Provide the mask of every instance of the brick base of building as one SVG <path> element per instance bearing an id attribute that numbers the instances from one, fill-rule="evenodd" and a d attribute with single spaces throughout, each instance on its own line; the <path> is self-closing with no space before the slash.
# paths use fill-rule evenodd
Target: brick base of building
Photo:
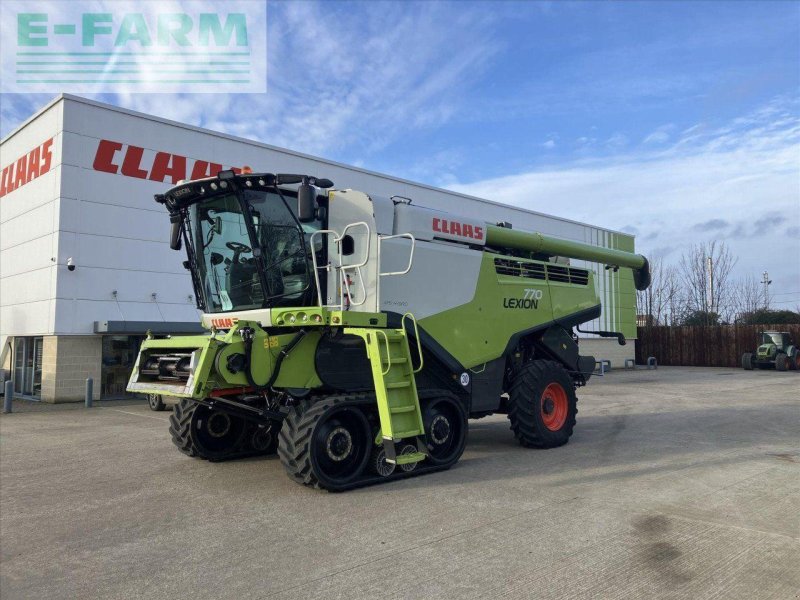
<path id="1" fill-rule="evenodd" d="M 43 340 L 41 401 L 53 403 L 83 401 L 85 397 L 86 378 L 93 377 L 93 399 L 99 400 L 101 391 L 102 338 L 98 336 L 45 336 Z"/>

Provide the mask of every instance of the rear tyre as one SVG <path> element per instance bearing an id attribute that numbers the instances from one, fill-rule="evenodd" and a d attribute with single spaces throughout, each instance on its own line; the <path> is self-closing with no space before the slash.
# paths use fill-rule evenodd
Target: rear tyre
<path id="1" fill-rule="evenodd" d="M 753 370 L 752 353 L 744 353 L 742 356 L 742 368 L 745 370 Z"/>
<path id="2" fill-rule="evenodd" d="M 212 460 L 223 460 L 241 452 L 242 444 L 247 425 L 243 419 L 198 404 L 190 399 L 183 398 L 174 408 L 170 420 L 170 432 L 173 443 L 181 452 L 189 456 Z"/>
<path id="3" fill-rule="evenodd" d="M 151 411 L 161 411 L 165 410 L 165 405 L 162 398 L 159 394 L 147 394 L 148 405 Z"/>
<path id="4" fill-rule="evenodd" d="M 558 447 L 568 442 L 576 423 L 577 405 L 574 383 L 565 369 L 557 362 L 546 360 L 536 360 L 525 364 L 513 377 L 509 394 L 509 408 L 508 417 L 511 423 L 511 428 L 520 444 L 525 447 L 546 448 Z"/>
<path id="5" fill-rule="evenodd" d="M 787 371 L 789 368 L 789 358 L 786 354 L 782 353 L 776 356 L 776 363 L 775 361 L 776 370 L 781 371 Z"/>
<path id="6" fill-rule="evenodd" d="M 288 475 L 299 483 L 324 489 L 337 490 L 346 488 L 362 476 L 369 461 L 374 443 L 370 424 L 356 397 L 350 396 L 330 396 L 306 400 L 295 406 L 284 421 L 279 436 L 278 454 Z"/>

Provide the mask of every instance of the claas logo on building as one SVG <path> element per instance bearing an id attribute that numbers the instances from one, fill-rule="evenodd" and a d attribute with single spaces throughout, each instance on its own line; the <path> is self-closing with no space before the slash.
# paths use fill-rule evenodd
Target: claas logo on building
<path id="1" fill-rule="evenodd" d="M 2 168 L 2 175 L 0 181 L 0 198 L 21 187 L 34 179 L 43 175 L 49 171 L 52 163 L 52 153 L 53 137 L 46 141 Z"/>
<path id="2" fill-rule="evenodd" d="M 94 170 L 103 172 L 159 182 L 163 182 L 168 179 L 174 184 L 187 179 L 193 180 L 215 176 L 223 169 L 223 164 L 202 160 L 192 160 L 185 156 L 161 151 L 145 156 L 145 148 L 109 140 L 101 140 L 98 144 L 93 164 Z M 231 167 L 234 172 L 239 173 L 242 169 Z"/>

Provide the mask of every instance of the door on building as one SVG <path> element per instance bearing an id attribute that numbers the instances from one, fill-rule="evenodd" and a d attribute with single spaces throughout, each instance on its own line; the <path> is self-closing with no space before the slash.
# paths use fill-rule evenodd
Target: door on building
<path id="1" fill-rule="evenodd" d="M 17 394 L 35 397 L 40 397 L 41 393 L 43 337 L 17 337 L 14 341 L 14 389 Z"/>
<path id="2" fill-rule="evenodd" d="M 125 389 L 139 351 L 143 336 L 114 335 L 103 336 L 102 349 L 102 362 L 101 373 L 102 381 L 101 398 L 109 398 L 131 396 Z"/>

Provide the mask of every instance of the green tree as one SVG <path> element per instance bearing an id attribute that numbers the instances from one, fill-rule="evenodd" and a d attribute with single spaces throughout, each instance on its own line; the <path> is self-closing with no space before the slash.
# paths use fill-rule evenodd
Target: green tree
<path id="1" fill-rule="evenodd" d="M 720 324 L 720 317 L 718 313 L 701 310 L 696 310 L 688 312 L 681 320 L 679 324 L 684 326 L 705 325 L 716 325 Z"/>
<path id="2" fill-rule="evenodd" d="M 739 318 L 739 322 L 745 324 L 773 325 L 790 324 L 800 324 L 800 313 L 787 310 L 761 309 L 745 313 Z"/>

